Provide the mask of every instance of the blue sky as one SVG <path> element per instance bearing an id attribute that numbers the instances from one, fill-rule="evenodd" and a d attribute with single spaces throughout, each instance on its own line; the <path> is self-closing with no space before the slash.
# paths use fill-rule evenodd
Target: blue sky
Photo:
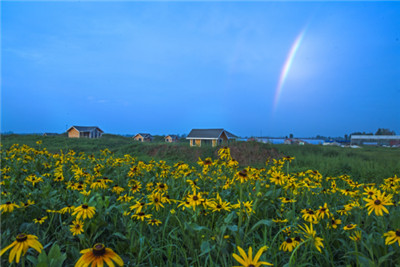
<path id="1" fill-rule="evenodd" d="M 262 135 L 267 136 L 284 136 L 292 133 L 296 136 L 341 136 L 357 131 L 375 132 L 379 128 L 390 128 L 400 135 L 400 2 L 201 2 L 83 2 L 7 2 L 1 1 L 1 130 L 19 133 L 62 132 L 72 125 L 85 126 L 97 125 L 107 133 L 124 134 L 147 132 L 154 134 L 186 134 L 193 128 L 224 128 L 240 136 Z M 294 45 L 300 33 L 304 33 L 295 50 Z M 283 83 L 279 89 L 279 79 L 283 76 Z M 287 74 L 282 75 L 286 62 Z"/>

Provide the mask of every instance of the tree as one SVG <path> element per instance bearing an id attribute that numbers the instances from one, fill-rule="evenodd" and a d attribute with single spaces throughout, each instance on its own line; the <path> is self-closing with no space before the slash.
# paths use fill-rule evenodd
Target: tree
<path id="1" fill-rule="evenodd" d="M 376 135 L 395 135 L 395 132 L 390 130 L 391 129 L 383 128 L 379 128 L 375 134 Z"/>
<path id="2" fill-rule="evenodd" d="M 291 134 L 288 136 L 292 139 L 293 138 L 293 134 Z"/>

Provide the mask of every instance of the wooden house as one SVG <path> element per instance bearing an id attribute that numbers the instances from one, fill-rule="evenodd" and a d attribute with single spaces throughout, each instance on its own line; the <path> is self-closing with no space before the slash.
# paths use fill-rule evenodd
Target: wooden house
<path id="1" fill-rule="evenodd" d="M 169 135 L 164 138 L 165 140 L 165 142 L 173 143 L 178 141 L 178 136 L 176 135 Z"/>
<path id="2" fill-rule="evenodd" d="M 203 145 L 212 145 L 213 147 L 223 143 L 228 143 L 233 140 L 235 140 L 239 137 L 223 129 L 192 129 L 188 136 L 185 138 L 189 140 L 191 146 L 199 146 L 199 147 Z"/>
<path id="3" fill-rule="evenodd" d="M 69 139 L 70 138 L 100 138 L 104 132 L 98 127 L 96 126 L 71 126 L 67 131 Z"/>
<path id="4" fill-rule="evenodd" d="M 136 134 L 133 138 L 134 140 L 142 142 L 151 142 L 153 138 L 151 134 L 147 133 L 140 133 Z"/>

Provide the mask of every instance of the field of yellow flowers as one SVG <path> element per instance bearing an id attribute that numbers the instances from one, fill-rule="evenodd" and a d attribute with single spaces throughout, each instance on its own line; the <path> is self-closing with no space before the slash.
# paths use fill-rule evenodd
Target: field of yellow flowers
<path id="1" fill-rule="evenodd" d="M 14 145 L 1 153 L 1 265 L 40 266 L 172 266 L 349 266 L 400 266 L 400 179 L 395 175 L 386 179 L 380 184 L 361 184 L 346 175 L 335 177 L 325 177 L 315 170 L 298 173 L 290 173 L 291 157 L 268 160 L 264 168 L 239 168 L 239 164 L 231 157 L 229 148 L 224 147 L 219 150 L 217 159 L 199 159 L 197 166 L 190 166 L 183 161 L 170 166 L 163 161 L 143 162 L 132 156 L 116 157 L 108 150 L 102 150 L 99 157 L 71 151 L 51 154 L 39 142 L 35 148 L 24 145 Z"/>

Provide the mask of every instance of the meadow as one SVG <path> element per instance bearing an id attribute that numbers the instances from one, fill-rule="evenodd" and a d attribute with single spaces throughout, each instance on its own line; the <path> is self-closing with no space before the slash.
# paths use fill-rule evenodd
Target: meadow
<path id="1" fill-rule="evenodd" d="M 2 138 L 1 161 L 1 264 L 5 266 L 9 264 L 27 266 L 87 266 L 91 263 L 132 266 L 257 266 L 272 264 L 278 266 L 400 266 L 400 187 L 398 151 L 384 148 L 364 148 L 357 150 L 311 146 L 300 147 L 267 145 L 255 143 L 239 143 L 217 148 L 191 148 L 186 144 L 140 144 L 119 136 L 109 136 L 96 140 L 72 140 L 64 137 L 8 136 Z"/>

